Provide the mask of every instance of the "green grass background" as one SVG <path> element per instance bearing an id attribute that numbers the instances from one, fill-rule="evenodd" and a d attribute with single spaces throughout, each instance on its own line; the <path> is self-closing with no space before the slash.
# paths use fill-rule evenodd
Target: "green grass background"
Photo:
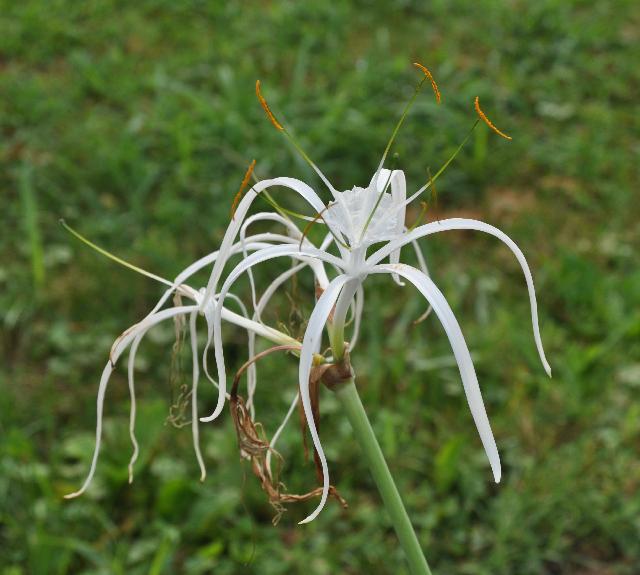
<path id="1" fill-rule="evenodd" d="M 321 189 L 318 181 L 264 117 L 253 92 L 259 77 L 271 104 L 334 183 L 341 188 L 367 184 L 397 118 L 419 75 L 409 64 L 416 59 L 431 67 L 444 96 L 440 107 L 426 90 L 412 111 L 395 147 L 412 191 L 459 143 L 474 119 L 473 98 L 478 94 L 488 115 L 514 139 L 508 143 L 482 127 L 438 184 L 439 204 L 426 218 L 462 215 L 480 218 L 509 232 L 528 256 L 538 288 L 542 334 L 555 377 L 546 379 L 533 344 L 526 291 L 516 261 L 495 239 L 457 231 L 423 241 L 433 275 L 455 310 L 472 351 L 503 462 L 503 483 L 495 486 L 467 407 L 446 337 L 435 318 L 411 327 L 425 307 L 415 291 L 376 277 L 368 281 L 363 338 L 353 357 L 362 396 L 435 573 L 442 575 L 632 575 L 640 573 L 640 360 L 639 175 L 640 5 L 633 0 L 486 0 L 270 2 L 0 0 L 0 298 L 2 355 L 0 369 L 0 574 L 60 574 L 407 573 L 400 549 L 347 424 L 328 391 L 322 395 L 322 433 L 334 482 L 351 504 L 348 512 L 331 503 L 311 526 L 296 526 L 314 504 L 291 506 L 277 527 L 271 526 L 272 511 L 249 469 L 241 465 L 229 414 L 201 429 L 209 477 L 199 484 L 188 427 L 178 431 L 164 423 L 175 392 L 170 383 L 172 328 L 154 330 L 139 355 L 139 436 L 142 452 L 133 486 L 126 485 L 128 395 L 122 367 L 108 392 L 105 439 L 94 485 L 84 497 L 68 502 L 61 497 L 81 483 L 93 448 L 95 391 L 112 340 L 151 307 L 163 288 L 86 250 L 57 224 L 60 217 L 117 254 L 168 278 L 219 244 L 245 167 L 256 157 L 259 176 L 294 175 Z M 296 387 L 295 362 L 273 356 L 259 365 L 259 418 L 272 433 Z M 269 310 L 266 320 L 296 329 L 312 307 L 310 279 L 305 275 Z M 295 423 L 283 438 L 284 478 L 292 492 L 314 486 L 313 465 L 305 463 Z M 246 360 L 243 333 L 227 329 L 226 342 L 231 368 Z M 287 264 L 265 265 L 258 275 L 261 285 Z M 215 397 L 203 391 L 201 412 L 209 411 Z M 283 192 L 281 202 L 300 208 Z"/>

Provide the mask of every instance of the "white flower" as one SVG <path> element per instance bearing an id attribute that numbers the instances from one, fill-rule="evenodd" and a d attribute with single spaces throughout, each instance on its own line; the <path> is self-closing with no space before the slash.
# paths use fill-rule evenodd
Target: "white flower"
<path id="1" fill-rule="evenodd" d="M 420 226 L 408 232 L 404 227 L 404 216 L 407 203 L 404 172 L 379 169 L 367 188 L 356 188 L 343 192 L 332 190 L 335 201 L 327 208 L 309 186 L 290 177 L 262 181 L 255 185 L 240 202 L 233 221 L 227 230 L 220 250 L 221 256 L 214 266 L 202 304 L 209 305 L 221 279 L 223 264 L 228 259 L 225 254 L 233 245 L 242 222 L 257 195 L 272 186 L 284 186 L 302 196 L 317 213 L 324 212 L 324 220 L 333 237 L 341 240 L 333 242 L 337 253 L 303 244 L 282 243 L 257 250 L 234 267 L 222 284 L 217 301 L 222 303 L 239 276 L 259 263 L 285 256 L 312 262 L 322 262 L 334 267 L 339 273 L 328 284 L 319 298 L 309 320 L 302 344 L 299 367 L 300 394 L 313 442 L 321 461 L 323 472 L 323 495 L 317 509 L 301 523 L 313 520 L 322 508 L 329 492 L 329 477 L 326 459 L 313 421 L 309 391 L 309 378 L 313 355 L 320 351 L 322 332 L 333 309 L 333 319 L 330 323 L 329 335 L 335 356 L 339 359 L 343 348 L 345 319 L 354 297 L 370 274 L 388 274 L 400 276 L 414 285 L 430 304 L 443 325 L 451 344 L 460 372 L 467 400 L 496 481 L 500 482 L 501 472 L 499 455 L 484 406 L 471 356 L 457 321 L 444 296 L 426 273 L 409 265 L 397 263 L 401 248 L 414 241 L 432 234 L 450 230 L 476 230 L 492 235 L 506 244 L 516 257 L 522 268 L 529 292 L 535 342 L 545 370 L 550 376 L 550 367 L 545 357 L 539 331 L 535 293 L 532 276 L 524 255 L 512 240 L 497 228 L 477 220 L 459 218 L 447 219 Z M 201 421 L 211 421 L 219 415 L 224 404 L 226 375 L 220 325 L 224 308 L 217 302 L 212 320 L 212 337 L 218 369 L 219 401 L 213 413 Z M 371 254 L 367 254 L 367 247 L 380 242 L 386 243 Z M 392 192 L 384 191 L 388 181 Z M 377 211 L 371 213 L 379 198 Z M 388 257 L 395 261 L 383 263 Z"/>
<path id="2" fill-rule="evenodd" d="M 303 262 L 277 277 L 258 301 L 254 301 L 254 315 L 250 317 L 242 301 L 233 294 L 226 293 L 223 300 L 231 299 L 240 307 L 241 315 L 222 305 L 222 301 L 215 297 L 204 302 L 204 289 L 196 290 L 185 283 L 195 274 L 219 260 L 220 252 L 216 251 L 196 261 L 180 273 L 173 282 L 129 264 L 92 243 L 62 222 L 69 231 L 88 245 L 121 264 L 168 286 L 152 310 L 141 320 L 123 332 L 114 342 L 100 380 L 97 398 L 97 415 L 95 448 L 88 474 L 80 489 L 64 497 L 69 498 L 77 497 L 86 491 L 95 473 L 101 445 L 105 394 L 113 371 L 122 353 L 129 347 L 128 378 L 131 403 L 129 432 L 134 450 L 129 465 L 129 483 L 133 477 L 133 467 L 139 452 L 135 434 L 136 402 L 134 379 L 134 365 L 138 347 L 150 329 L 169 319 L 180 320 L 189 317 L 188 326 L 191 344 L 192 360 L 191 421 L 194 450 L 203 481 L 206 471 L 199 444 L 198 390 L 200 367 L 196 321 L 199 314 L 204 316 L 211 331 L 212 326 L 210 321 L 216 302 L 221 302 L 218 308 L 219 316 L 226 321 L 247 330 L 248 336 L 248 356 L 254 358 L 256 334 L 277 344 L 300 346 L 299 342 L 289 336 L 262 323 L 259 319 L 260 313 L 269 302 L 280 285 L 293 275 L 309 265 L 308 258 L 303 258 Z M 270 233 L 246 235 L 247 228 L 256 221 L 269 220 L 289 224 L 287 220 L 275 213 L 253 215 L 245 221 L 241 229 L 241 240 L 234 243 L 226 252 L 227 258 L 235 254 L 244 254 L 278 244 L 298 245 L 301 237 L 299 230 L 289 228 L 288 232 L 295 232 L 292 236 Z M 248 372 L 248 392 L 247 405 L 253 419 L 255 415 L 253 401 L 256 385 L 256 371 L 253 363 Z M 311 264 L 317 281 L 324 286 L 328 282 L 322 264 L 312 260 Z M 297 394 L 271 443 L 272 447 L 290 417 L 298 400 Z M 163 309 L 173 295 L 174 306 Z M 191 305 L 182 305 L 182 299 L 192 300 Z M 207 374 L 211 382 L 217 387 L 217 382 Z M 304 245 L 312 245 L 305 238 Z"/>
<path id="3" fill-rule="evenodd" d="M 322 333 L 326 324 L 335 361 L 344 357 L 344 329 L 348 309 L 354 307 L 357 320 L 362 312 L 363 284 L 370 274 L 389 274 L 402 286 L 401 277 L 413 284 L 426 299 L 445 329 L 458 365 L 467 401 L 497 483 L 501 477 L 500 460 L 469 351 L 455 316 L 442 293 L 426 272 L 399 262 L 401 249 L 408 244 L 435 233 L 452 230 L 477 230 L 491 235 L 502 241 L 514 254 L 523 271 L 529 294 L 535 344 L 545 370 L 550 377 L 551 371 L 543 350 L 539 329 L 534 285 L 531 273 L 523 253 L 506 234 L 485 222 L 461 218 L 445 219 L 407 230 L 405 226 L 406 207 L 431 185 L 461 150 L 481 118 L 492 129 L 505 138 L 511 139 L 494 126 L 482 111 L 476 98 L 475 105 L 479 118 L 460 146 L 429 182 L 407 199 L 405 177 L 403 171 L 383 169 L 384 162 L 396 135 L 422 85 L 429 79 L 440 104 L 440 93 L 429 71 L 423 65 L 415 64 L 425 75 L 405 109 L 386 148 L 381 161 L 368 186 L 337 191 L 271 111 L 260 90 L 260 83 L 255 84 L 257 95 L 269 119 L 289 140 L 316 172 L 334 197 L 326 206 L 316 192 L 306 184 L 292 178 L 278 178 L 261 181 L 254 185 L 240 202 L 220 248 L 220 256 L 214 265 L 201 306 L 207 307 L 217 297 L 207 347 L 213 342 L 218 370 L 219 396 L 213 413 L 201 421 L 212 421 L 222 412 L 225 398 L 226 375 L 221 334 L 222 303 L 238 278 L 257 264 L 279 257 L 293 257 L 309 263 L 328 264 L 339 272 L 326 286 L 317 301 L 307 325 L 300 354 L 299 371 L 300 395 L 309 428 L 323 470 L 323 490 L 320 504 L 302 523 L 313 521 L 325 504 L 330 486 L 327 462 L 312 415 L 309 381 L 313 358 L 321 349 Z M 253 202 L 261 193 L 274 186 L 285 187 L 301 196 L 317 214 L 312 220 L 321 219 L 330 234 L 322 250 L 304 242 L 296 245 L 285 243 L 256 250 L 233 268 L 218 291 L 228 253 Z M 383 246 L 368 255 L 368 248 L 382 241 Z"/>
<path id="4" fill-rule="evenodd" d="M 131 426 L 135 460 L 137 446 L 133 432 L 135 412 L 132 366 L 138 344 L 152 326 L 168 318 L 189 316 L 193 358 L 192 422 L 196 454 L 204 472 L 198 446 L 197 409 L 197 386 L 200 365 L 197 359 L 196 320 L 198 313 L 205 317 L 208 329 L 203 358 L 204 373 L 218 388 L 217 403 L 211 415 L 199 419 L 205 423 L 220 416 L 227 398 L 226 383 L 227 378 L 222 339 L 222 319 L 240 326 L 249 332 L 249 356 L 254 357 L 255 333 L 280 344 L 299 345 L 299 392 L 312 439 L 322 467 L 323 479 L 322 495 L 319 505 L 302 523 L 313 521 L 325 504 L 330 488 L 328 467 L 312 412 L 309 383 L 313 360 L 321 350 L 322 334 L 326 325 L 335 363 L 345 359 L 345 328 L 348 310 L 353 309 L 354 330 L 347 350 L 353 350 L 364 306 L 363 284 L 370 274 L 389 274 L 401 286 L 403 279 L 414 285 L 427 301 L 444 327 L 458 365 L 467 401 L 496 482 L 501 478 L 500 460 L 469 351 L 455 316 L 444 296 L 429 276 L 417 241 L 432 234 L 452 230 L 476 230 L 492 235 L 504 243 L 514 254 L 523 271 L 529 294 L 535 344 L 546 372 L 552 374 L 541 343 L 533 279 L 525 257 L 513 241 L 497 228 L 477 220 L 460 218 L 445 219 L 410 229 L 405 228 L 406 207 L 431 185 L 459 152 L 471 133 L 430 181 L 407 199 L 404 172 L 383 168 L 385 158 L 415 96 L 426 79 L 430 79 L 439 103 L 440 94 L 428 70 L 419 64 L 425 75 L 394 131 L 381 162 L 367 186 L 338 192 L 275 117 L 256 86 L 258 96 L 273 125 L 285 134 L 318 174 L 331 193 L 333 199 L 326 204 L 312 188 L 300 180 L 284 177 L 259 181 L 240 199 L 241 191 L 234 201 L 231 220 L 219 250 L 193 264 L 171 282 L 155 277 L 170 287 L 149 315 L 126 332 L 116 341 L 100 382 L 95 451 L 89 476 L 76 495 L 85 490 L 94 473 L 100 445 L 102 410 L 106 388 L 115 362 L 127 346 L 131 345 L 129 371 L 132 406 Z M 305 267 L 311 268 L 320 291 L 301 344 L 262 323 L 260 313 L 280 284 Z M 249 210 L 257 197 L 273 187 L 283 188 L 300 196 L 317 215 L 304 218 L 326 226 L 327 236 L 318 248 L 282 213 L 262 212 L 249 217 Z M 296 265 L 276 278 L 258 301 L 251 271 L 255 265 L 280 257 L 294 258 Z M 251 318 L 233 313 L 225 305 L 235 283 L 245 272 L 249 274 L 252 292 L 253 313 Z M 266 220 L 284 225 L 286 234 L 245 234 L 252 222 Z M 196 272 L 211 265 L 212 269 L 206 288 L 198 291 L 183 283 Z M 410 244 L 415 248 L 421 270 L 400 262 L 401 249 Z M 192 300 L 192 305 L 161 309 L 174 292 Z M 207 364 L 208 350 L 213 343 L 217 372 L 217 381 L 209 375 Z M 252 401 L 256 380 L 251 365 L 247 406 L 253 411 Z M 272 441 L 271 448 L 295 408 L 297 395 Z M 231 257 L 241 253 L 244 258 L 225 275 L 225 269 Z M 476 109 L 480 117 L 495 131 L 505 137 L 483 114 L 476 98 Z M 379 248 L 369 254 L 371 246 L 383 243 Z M 336 270 L 331 280 L 325 269 Z"/>

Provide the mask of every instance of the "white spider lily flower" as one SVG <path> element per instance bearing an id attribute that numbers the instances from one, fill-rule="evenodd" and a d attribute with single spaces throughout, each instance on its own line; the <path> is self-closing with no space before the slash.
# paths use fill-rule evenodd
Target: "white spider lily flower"
<path id="1" fill-rule="evenodd" d="M 163 310 L 145 318 L 135 328 L 130 330 L 119 339 L 112 349 L 109 360 L 104 368 L 100 381 L 97 399 L 97 408 L 96 441 L 92 460 L 89 472 L 82 486 L 78 491 L 65 495 L 65 499 L 79 496 L 86 490 L 94 476 L 101 444 L 104 401 L 108 383 L 116 363 L 123 351 L 134 341 L 139 342 L 138 335 L 167 319 L 184 315 L 198 310 L 198 305 L 179 306 Z M 137 456 L 137 443 L 132 435 L 135 447 L 134 456 Z M 132 404 L 134 409 L 135 416 L 135 404 Z"/>
<path id="2" fill-rule="evenodd" d="M 457 218 L 439 221 L 407 231 L 404 224 L 406 206 L 434 183 L 460 151 L 481 119 L 493 130 L 503 137 L 511 139 L 494 126 L 482 111 L 476 97 L 475 106 L 479 117 L 460 146 L 428 183 L 408 199 L 403 171 L 383 169 L 384 161 L 412 103 L 426 79 L 430 80 L 439 104 L 440 93 L 429 71 L 419 63 L 415 65 L 426 74 L 404 111 L 385 150 L 381 161 L 368 186 L 338 192 L 274 115 L 260 92 L 260 83 L 255 84 L 258 97 L 271 123 L 286 136 L 302 156 L 318 174 L 335 199 L 326 206 L 309 186 L 294 179 L 280 178 L 258 182 L 241 201 L 236 212 L 238 219 L 229 226 L 222 243 L 221 252 L 228 250 L 235 240 L 239 227 L 254 199 L 267 188 L 278 185 L 293 189 L 309 203 L 323 221 L 335 242 L 338 254 L 300 244 L 297 249 L 289 245 L 272 246 L 258 250 L 239 263 L 227 276 L 220 290 L 213 318 L 213 340 L 218 371 L 219 391 L 218 402 L 212 414 L 201 421 L 211 421 L 218 416 L 224 406 L 226 377 L 221 335 L 222 303 L 237 279 L 256 264 L 283 256 L 315 259 L 333 266 L 340 273 L 326 287 L 318 299 L 307 325 L 300 354 L 299 371 L 300 395 L 313 443 L 320 461 L 323 475 L 323 490 L 319 505 L 302 523 L 312 522 L 325 504 L 330 486 L 327 462 L 314 421 L 310 396 L 309 382 L 313 357 L 320 349 L 323 329 L 327 326 L 335 360 L 342 361 L 344 354 L 344 331 L 346 314 L 369 274 L 389 273 L 401 286 L 400 276 L 412 283 L 426 299 L 440 320 L 450 341 L 459 369 L 467 401 L 496 482 L 501 480 L 500 459 L 468 348 L 456 319 L 444 296 L 425 272 L 399 262 L 401 248 L 431 234 L 447 230 L 464 229 L 481 231 L 497 237 L 514 253 L 523 270 L 529 294 L 535 344 L 545 370 L 550 377 L 551 371 L 543 350 L 538 323 L 537 306 L 532 276 L 524 255 L 512 240 L 497 228 L 476 220 Z M 226 258 L 222 256 L 214 266 L 205 292 L 203 305 L 209 305 L 221 279 Z M 370 256 L 366 251 L 372 244 L 387 242 Z M 355 308 L 361 312 L 362 296 Z M 390 264 L 380 263 L 388 256 Z"/>
<path id="3" fill-rule="evenodd" d="M 300 395 L 314 445 L 319 457 L 323 472 L 323 495 L 317 508 L 302 523 L 313 520 L 323 507 L 329 492 L 329 474 L 326 460 L 312 414 L 309 387 L 309 379 L 313 355 L 319 352 L 322 333 L 333 311 L 333 318 L 330 322 L 329 336 L 335 356 L 339 359 L 342 354 L 345 320 L 348 308 L 369 274 L 387 273 L 393 276 L 400 276 L 415 285 L 428 302 L 440 320 L 450 341 L 459 369 L 466 397 L 496 482 L 501 478 L 500 459 L 468 348 L 454 315 L 443 295 L 425 272 L 400 263 L 381 264 L 385 258 L 397 259 L 401 248 L 423 237 L 443 231 L 460 229 L 482 231 L 500 239 L 515 255 L 522 268 L 529 293 L 534 337 L 539 355 L 546 371 L 550 376 L 550 368 L 544 353 L 539 330 L 535 292 L 530 270 L 522 252 L 508 236 L 493 226 L 476 220 L 457 218 L 443 220 L 420 226 L 408 232 L 403 222 L 387 216 L 404 212 L 404 174 L 398 171 L 378 170 L 369 187 L 335 193 L 335 205 L 325 211 L 325 223 L 332 231 L 332 236 L 344 238 L 349 247 L 338 245 L 338 255 L 306 245 L 280 244 L 259 249 L 236 265 L 226 278 L 218 294 L 218 302 L 222 302 L 238 278 L 259 263 L 283 256 L 323 262 L 336 268 L 340 273 L 327 286 L 318 300 L 307 325 L 300 355 L 299 374 Z M 221 335 L 222 306 L 217 302 L 212 319 L 212 328 L 216 362 L 218 367 L 219 401 L 213 413 L 201 421 L 212 421 L 220 413 L 225 397 L 226 372 Z M 222 246 L 232 246 L 241 221 L 258 193 L 272 185 L 278 185 L 283 179 L 261 181 L 243 198 L 236 213 L 239 220 L 228 227 Z M 288 186 L 299 192 L 317 210 L 317 198 L 306 185 L 288 179 Z M 214 267 L 208 288 L 211 293 L 215 292 L 223 269 Z M 367 257 L 367 247 L 385 241 L 385 245 Z M 394 194 L 384 191 L 385 181 L 397 186 Z"/>
<path id="4" fill-rule="evenodd" d="M 196 325 L 197 314 L 202 314 L 211 327 L 210 318 L 213 312 L 213 304 L 204 305 L 204 289 L 197 291 L 185 283 L 193 275 L 217 261 L 220 256 L 219 250 L 196 261 L 180 273 L 173 282 L 136 267 L 95 245 L 63 222 L 64 226 L 83 242 L 110 258 L 169 287 L 152 309 L 143 319 L 126 330 L 115 340 L 100 380 L 97 398 L 95 447 L 88 475 L 80 489 L 64 497 L 71 498 L 81 495 L 89 486 L 95 473 L 101 445 L 105 394 L 113 371 L 118 360 L 126 349 L 130 347 L 127 374 L 131 402 L 129 428 L 133 451 L 129 466 L 129 483 L 133 476 L 133 466 L 139 454 L 139 446 L 135 435 L 136 401 L 134 378 L 135 359 L 139 345 L 151 328 L 168 319 L 180 319 L 188 316 L 192 358 L 191 420 L 194 450 L 203 481 L 206 471 L 199 445 L 197 394 L 200 371 Z M 266 325 L 259 319 L 261 310 L 267 305 L 279 286 L 305 267 L 310 266 L 317 280 L 323 285 L 328 282 L 320 261 L 294 257 L 303 261 L 277 278 L 262 295 L 251 319 L 241 300 L 233 294 L 227 293 L 224 299 L 231 298 L 241 307 L 242 316 L 220 305 L 220 315 L 226 321 L 247 330 L 249 338 L 249 357 L 255 356 L 255 337 L 260 336 L 277 344 L 300 346 L 299 342 L 287 335 Z M 270 220 L 289 225 L 286 220 L 277 214 L 265 213 L 254 216 L 245 223 L 242 240 L 233 244 L 227 253 L 227 257 L 273 246 L 277 242 L 297 246 L 301 238 L 295 236 L 271 233 L 263 233 L 246 236 L 246 229 L 253 221 Z M 173 294 L 193 301 L 193 305 L 176 305 L 166 309 L 161 309 Z M 256 385 L 255 373 L 249 391 L 249 396 L 252 401 Z M 289 419 L 292 409 L 290 407 L 281 426 L 280 432 Z M 298 400 L 296 395 L 292 404 L 293 408 Z M 217 387 L 217 382 L 210 377 L 211 382 Z M 304 244 L 310 246 L 310 242 L 305 239 Z M 293 231 L 300 233 L 294 225 Z"/>
<path id="5" fill-rule="evenodd" d="M 364 304 L 363 285 L 370 274 L 389 274 L 401 286 L 402 278 L 415 286 L 441 321 L 455 356 L 467 401 L 496 482 L 501 480 L 500 458 L 483 401 L 470 353 L 454 314 L 443 295 L 428 275 L 417 240 L 438 232 L 458 229 L 482 231 L 500 239 L 515 255 L 523 271 L 529 295 L 535 344 L 545 370 L 551 374 L 541 342 L 533 280 L 524 255 L 512 240 L 497 228 L 477 220 L 457 218 L 438 221 L 411 229 L 405 227 L 406 206 L 428 188 L 446 168 L 469 138 L 473 128 L 456 151 L 428 183 L 407 199 L 405 177 L 403 171 L 383 169 L 385 158 L 410 106 L 423 83 L 423 79 L 397 125 L 380 162 L 368 186 L 338 192 L 273 115 L 261 94 L 257 82 L 256 91 L 265 111 L 275 127 L 283 132 L 318 174 L 333 196 L 333 200 L 326 205 L 310 186 L 293 178 L 281 177 L 257 182 L 241 199 L 243 186 L 233 202 L 232 218 L 218 251 L 192 265 L 172 284 L 151 314 L 117 340 L 112 356 L 116 358 L 129 343 L 138 341 L 151 326 L 165 318 L 189 314 L 193 353 L 197 351 L 195 317 L 198 312 L 206 318 L 208 330 L 203 356 L 204 373 L 218 387 L 218 399 L 211 415 L 199 419 L 204 422 L 211 421 L 220 415 L 228 398 L 222 332 L 222 319 L 278 342 L 299 346 L 299 396 L 322 471 L 322 495 L 318 506 L 301 524 L 314 520 L 325 504 L 330 491 L 328 465 L 314 420 L 310 392 L 310 376 L 314 357 L 321 349 L 323 330 L 327 327 L 335 363 L 344 361 L 346 349 L 344 333 L 349 309 L 354 312 L 354 332 L 359 328 Z M 262 324 L 263 299 L 258 300 L 251 271 L 254 265 L 281 257 L 290 258 L 300 263 L 275 279 L 263 297 L 274 293 L 279 285 L 304 265 L 310 267 L 321 290 L 307 325 L 302 344 Z M 248 217 L 253 201 L 262 193 L 275 186 L 287 188 L 300 196 L 318 215 L 306 218 L 313 224 L 319 217 L 329 233 L 319 248 L 315 246 L 288 220 L 280 215 L 263 213 Z M 252 319 L 230 312 L 224 305 L 235 283 L 245 272 L 249 274 L 254 311 Z M 252 222 L 270 220 L 286 225 L 287 234 L 258 234 L 246 237 L 246 229 Z M 206 288 L 196 291 L 183 285 L 186 277 L 211 264 L 212 268 Z M 196 305 L 159 310 L 175 290 L 182 290 Z M 408 244 L 414 245 L 421 269 L 400 263 L 401 249 Z M 217 370 L 217 381 L 209 375 L 206 352 L 213 343 Z M 101 402 L 112 367 L 111 361 L 105 369 L 100 385 L 98 416 L 102 414 Z M 244 258 L 222 277 L 231 256 L 240 252 Z M 79 493 L 85 489 L 95 468 L 99 446 L 99 422 L 95 452 L 90 475 Z M 273 440 L 275 441 L 293 412 L 297 395 Z M 506 138 L 483 114 L 476 99 L 477 114 L 495 131 Z M 194 358 L 194 397 L 199 372 L 198 363 Z M 330 280 L 325 270 L 326 264 L 338 273 Z M 427 70 L 425 77 L 429 77 L 439 102 L 440 94 Z M 255 384 L 250 375 L 249 391 L 252 402 Z M 381 243 L 385 244 L 369 255 L 368 248 Z M 254 162 L 245 176 L 244 184 L 250 175 Z"/>
<path id="6" fill-rule="evenodd" d="M 217 291 L 217 285 L 222 275 L 224 268 L 230 257 L 237 237 L 247 217 L 248 212 L 254 201 L 260 193 L 272 187 L 281 187 L 294 191 L 304 199 L 318 213 L 325 209 L 324 203 L 312 188 L 303 182 L 293 178 L 282 177 L 258 182 L 248 191 L 239 203 L 222 241 L 219 251 L 219 256 L 215 261 L 202 301 L 201 308 L 204 312 L 214 306 L 214 295 Z M 316 261 L 318 257 L 308 257 L 307 250 L 317 251 L 305 238 L 299 246 L 298 241 L 288 242 L 293 238 L 288 238 L 287 242 L 282 242 L 291 247 L 290 256 L 309 263 Z M 204 362 L 205 372 L 208 372 L 207 363 L 207 352 L 212 342 L 216 345 L 216 363 L 222 359 L 222 342 L 220 330 L 214 328 L 210 325 L 208 339 L 205 347 Z M 218 417 L 223 410 L 226 394 L 226 379 L 218 377 L 219 388 L 218 401 L 213 414 L 201 421 L 210 421 Z M 344 250 L 345 256 L 349 251 L 338 243 L 338 250 Z M 301 232 L 297 233 L 302 236 Z"/>

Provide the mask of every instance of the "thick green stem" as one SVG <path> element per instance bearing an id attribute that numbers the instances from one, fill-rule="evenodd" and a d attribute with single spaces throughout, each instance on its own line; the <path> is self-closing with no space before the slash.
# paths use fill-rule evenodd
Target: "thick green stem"
<path id="1" fill-rule="evenodd" d="M 383 454 L 375 436 L 357 391 L 354 381 L 352 380 L 337 386 L 335 392 L 349 420 L 356 438 L 364 454 L 376 484 L 405 554 L 413 575 L 431 575 L 431 572 L 391 474 Z"/>

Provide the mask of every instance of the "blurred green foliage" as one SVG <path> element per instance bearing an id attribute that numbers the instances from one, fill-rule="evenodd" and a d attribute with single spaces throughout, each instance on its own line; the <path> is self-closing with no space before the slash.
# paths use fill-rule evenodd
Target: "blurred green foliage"
<path id="1" fill-rule="evenodd" d="M 167 278 L 216 247 L 229 216 L 229 208 L 247 164 L 256 157 L 259 176 L 293 175 L 317 185 L 317 180 L 264 118 L 253 92 L 259 77 L 271 104 L 338 187 L 366 184 L 417 76 L 409 63 L 417 59 L 430 66 L 444 95 L 440 108 L 425 91 L 410 116 L 395 147 L 412 190 L 451 153 L 474 119 L 472 100 L 478 94 L 488 115 L 515 139 L 509 144 L 482 128 L 438 184 L 439 206 L 427 218 L 469 214 L 504 228 L 527 254 L 538 286 L 542 330 L 555 378 L 547 380 L 534 352 L 525 288 L 511 255 L 493 239 L 457 232 L 425 241 L 432 273 L 458 315 L 474 357 L 504 464 L 503 484 L 494 485 L 466 405 L 444 332 L 433 317 L 417 327 L 411 323 L 425 308 L 415 293 L 374 277 L 368 285 L 363 339 L 353 358 L 363 397 L 435 573 L 467 575 L 628 575 L 640 573 L 640 288 L 638 202 L 640 119 L 637 112 L 640 5 L 633 0 L 593 2 L 570 0 L 329 2 L 73 1 L 0 0 L 0 294 L 2 358 L 0 385 L 0 574 L 57 574 L 406 573 L 401 553 L 349 429 L 328 392 L 322 395 L 322 432 L 335 482 L 351 505 L 346 513 L 332 503 L 311 526 L 296 526 L 310 505 L 290 508 L 276 528 L 271 525 L 272 511 L 249 469 L 241 466 L 229 416 L 201 429 L 209 477 L 200 485 L 188 430 L 163 425 L 173 396 L 169 384 L 171 328 L 155 330 L 139 354 L 139 435 L 142 451 L 133 486 L 126 485 L 128 391 L 120 368 L 109 391 L 104 445 L 94 485 L 83 498 L 66 502 L 61 496 L 77 487 L 86 472 L 93 446 L 95 389 L 113 337 L 147 312 L 162 288 L 88 251 L 56 225 L 60 216 L 107 248 Z M 295 362 L 274 357 L 260 363 L 259 417 L 272 432 L 295 389 Z M 292 491 L 307 490 L 315 481 L 312 465 L 304 463 L 295 423 L 283 437 L 284 478 Z M 228 329 L 227 347 L 237 368 L 246 356 L 242 335 Z M 284 295 L 266 320 L 288 323 L 290 303 Z M 309 312 L 310 283 L 297 287 L 302 314 Z M 213 404 L 212 392 L 202 395 L 203 411 Z M 260 271 L 264 279 L 274 276 L 275 266 Z"/>

